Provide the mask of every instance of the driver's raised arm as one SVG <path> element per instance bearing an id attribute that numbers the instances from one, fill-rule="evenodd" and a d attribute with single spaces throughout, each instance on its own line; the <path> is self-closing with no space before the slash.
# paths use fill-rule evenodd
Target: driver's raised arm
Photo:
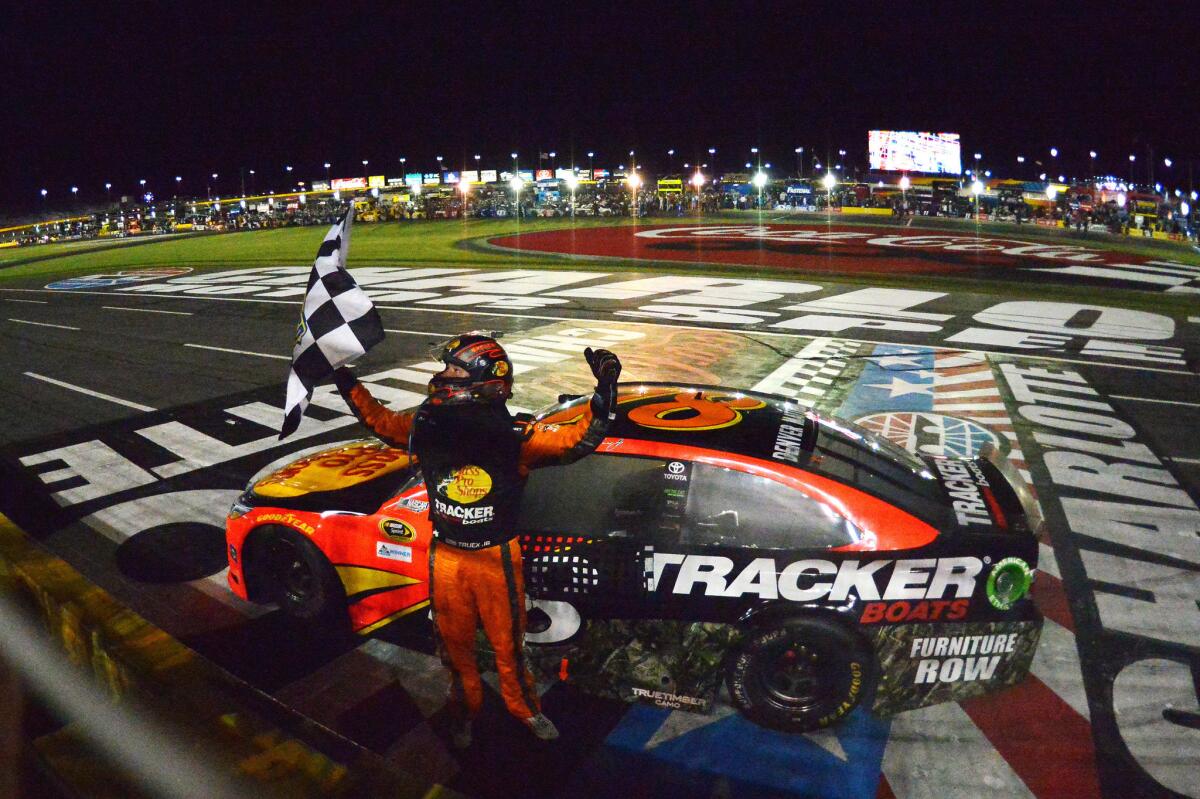
<path id="1" fill-rule="evenodd" d="M 580 418 L 565 424 L 550 424 L 535 422 L 527 424 L 523 433 L 519 467 L 524 474 L 534 468 L 572 463 L 595 450 L 604 438 L 611 422 L 615 417 L 617 395 L 616 386 L 621 370 L 620 360 L 611 351 L 586 348 L 585 357 L 597 381 L 596 388 L 589 404 L 582 408 Z"/>
<path id="2" fill-rule="evenodd" d="M 414 411 L 397 412 L 390 410 L 373 397 L 363 384 L 359 382 L 351 370 L 343 367 L 334 372 L 334 381 L 340 393 L 357 418 L 376 436 L 392 447 L 407 451 L 411 431 L 415 415 Z"/>

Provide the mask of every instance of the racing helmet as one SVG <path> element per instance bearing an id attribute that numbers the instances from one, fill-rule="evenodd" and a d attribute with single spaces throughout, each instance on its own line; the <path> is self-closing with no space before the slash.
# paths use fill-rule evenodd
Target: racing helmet
<path id="1" fill-rule="evenodd" d="M 462 368 L 468 373 L 468 377 L 447 377 L 436 374 L 428 384 L 429 402 L 434 405 L 455 405 L 473 403 L 488 404 L 505 402 L 511 395 L 513 382 L 513 368 L 507 354 L 492 335 L 481 331 L 472 331 L 434 346 L 431 353 L 441 363 Z"/>

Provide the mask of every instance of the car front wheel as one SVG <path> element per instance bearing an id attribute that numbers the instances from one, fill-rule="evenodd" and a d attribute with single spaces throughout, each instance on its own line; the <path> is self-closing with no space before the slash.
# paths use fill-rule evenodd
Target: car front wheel
<path id="1" fill-rule="evenodd" d="M 843 625 L 822 618 L 789 618 L 752 629 L 747 634 L 728 666 L 726 680 L 733 703 L 747 718 L 763 726 L 791 732 L 800 732 L 827 727 L 837 723 L 873 691 L 875 679 L 874 657 L 871 649 L 861 637 Z"/>
<path id="2" fill-rule="evenodd" d="M 335 570 L 317 546 L 301 534 L 286 528 L 273 528 L 267 531 L 268 537 L 265 548 L 265 572 L 269 582 L 271 599 L 277 602 L 285 614 L 297 620 L 335 627 L 347 623 L 345 592 Z"/>

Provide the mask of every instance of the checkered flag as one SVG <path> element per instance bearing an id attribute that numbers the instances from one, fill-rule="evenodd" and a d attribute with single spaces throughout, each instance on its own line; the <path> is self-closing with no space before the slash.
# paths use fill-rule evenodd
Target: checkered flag
<path id="1" fill-rule="evenodd" d="M 296 430 L 316 386 L 339 367 L 351 363 L 384 338 L 381 319 L 371 300 L 357 285 L 346 269 L 346 265 L 353 209 L 349 209 L 341 222 L 331 227 L 320 247 L 309 278 L 301 320 L 297 328 L 296 339 L 288 381 L 284 420 L 279 437 L 283 439 Z"/>

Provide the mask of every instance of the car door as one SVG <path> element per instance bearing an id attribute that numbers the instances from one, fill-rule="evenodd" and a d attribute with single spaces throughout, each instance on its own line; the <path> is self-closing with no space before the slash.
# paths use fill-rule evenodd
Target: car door
<path id="1" fill-rule="evenodd" d="M 649 581 L 645 548 L 659 520 L 662 507 L 661 478 L 666 463 L 660 459 L 594 453 L 568 466 L 543 468 L 532 472 L 527 483 L 518 522 L 528 594 L 537 599 L 572 603 L 582 615 L 594 617 L 635 617 L 646 615 Z"/>

